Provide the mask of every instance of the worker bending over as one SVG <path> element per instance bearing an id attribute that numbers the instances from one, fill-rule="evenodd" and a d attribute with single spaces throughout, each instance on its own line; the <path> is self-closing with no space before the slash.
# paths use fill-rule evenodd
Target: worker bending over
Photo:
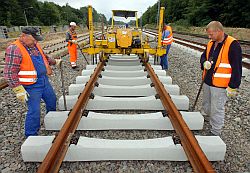
<path id="1" fill-rule="evenodd" d="M 52 72 L 50 65 L 60 65 L 61 61 L 60 59 L 57 60 L 51 59 L 45 54 L 38 43 L 42 38 L 40 35 L 39 30 L 33 27 L 27 27 L 22 30 L 21 36 L 9 46 L 6 50 L 5 59 L 4 76 L 10 86 L 16 95 L 19 100 L 24 103 L 27 102 L 28 110 L 25 121 L 25 137 L 38 135 L 38 132 L 40 128 L 40 102 L 42 98 L 46 105 L 46 111 L 56 111 L 56 96 L 50 83 L 48 77 Z"/>

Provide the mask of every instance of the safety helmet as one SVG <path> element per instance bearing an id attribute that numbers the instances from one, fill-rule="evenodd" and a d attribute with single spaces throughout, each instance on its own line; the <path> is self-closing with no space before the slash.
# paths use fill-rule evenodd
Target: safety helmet
<path id="1" fill-rule="evenodd" d="M 76 23 L 74 22 L 70 22 L 70 26 L 76 26 Z"/>

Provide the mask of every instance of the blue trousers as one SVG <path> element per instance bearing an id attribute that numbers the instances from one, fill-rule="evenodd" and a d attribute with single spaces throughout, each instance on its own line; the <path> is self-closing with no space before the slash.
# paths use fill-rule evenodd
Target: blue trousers
<path id="1" fill-rule="evenodd" d="M 170 43 L 168 46 L 167 44 L 166 50 L 166 54 L 164 54 L 164 55 L 160 57 L 160 65 L 161 65 L 163 70 L 167 70 L 168 68 L 168 55 L 171 45 Z"/>
<path id="2" fill-rule="evenodd" d="M 40 128 L 40 105 L 41 99 L 43 99 L 46 105 L 46 110 L 47 112 L 56 110 L 56 96 L 51 85 L 48 80 L 48 76 L 44 76 L 40 78 L 39 77 L 36 83 L 32 85 L 24 86 L 24 87 L 29 94 L 28 100 L 27 102 L 28 110 L 25 121 L 25 135 L 26 137 L 30 136 L 34 136 L 38 135 L 38 132 Z"/>

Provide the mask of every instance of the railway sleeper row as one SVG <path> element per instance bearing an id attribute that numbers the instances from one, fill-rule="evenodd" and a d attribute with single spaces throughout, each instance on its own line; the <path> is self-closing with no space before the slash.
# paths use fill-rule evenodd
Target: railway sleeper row
<path id="1" fill-rule="evenodd" d="M 148 74 L 144 69 L 138 57 L 134 55 L 129 56 L 125 55 L 115 55 L 110 57 L 97 82 L 92 95 L 87 105 L 85 113 L 81 118 L 77 130 L 169 130 L 173 130 L 172 125 L 166 113 L 159 98 L 149 78 Z M 113 160 L 154 160 L 177 161 L 186 161 L 188 160 L 181 144 L 176 142 L 172 136 L 160 138 L 137 140 L 117 140 L 92 138 L 80 136 L 76 141 L 70 144 L 64 160 L 69 162 L 76 161 L 90 161 Z M 79 94 L 84 88 L 96 65 L 87 65 L 86 69 L 82 71 L 82 75 L 76 78 L 76 84 L 69 85 L 69 95 L 66 96 L 67 110 L 64 107 L 63 96 L 59 100 L 59 109 L 64 111 L 58 111 L 48 112 L 44 120 L 46 130 L 60 130 L 67 118 L 72 107 L 77 99 Z M 184 95 L 180 95 L 180 88 L 176 85 L 172 85 L 172 80 L 170 76 L 166 76 L 166 72 L 157 65 L 152 65 L 154 71 L 170 95 L 188 126 L 192 130 L 200 130 L 203 128 L 204 118 L 200 112 L 188 112 L 189 104 L 189 99 Z M 25 162 L 42 162 L 53 143 L 55 136 L 29 136 L 21 147 L 21 154 Z M 202 136 L 196 135 L 195 137 L 204 153 L 210 161 L 224 160 L 226 149 L 226 145 L 219 136 Z M 105 111 L 116 110 L 153 110 L 156 111 L 152 113 L 136 114 L 115 114 L 95 112 L 99 110 Z"/>

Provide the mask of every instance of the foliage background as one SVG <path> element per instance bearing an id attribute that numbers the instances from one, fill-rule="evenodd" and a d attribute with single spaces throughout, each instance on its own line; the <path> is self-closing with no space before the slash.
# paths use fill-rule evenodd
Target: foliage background
<path id="1" fill-rule="evenodd" d="M 207 25 L 210 21 L 215 20 L 222 22 L 223 25 L 229 27 L 235 27 L 250 28 L 250 0 L 160 0 L 160 4 L 165 7 L 165 23 L 173 23 L 185 26 L 203 26 Z M 157 15 L 158 5 L 157 3 L 150 7 L 149 7 L 142 17 L 142 25 L 157 23 Z"/>
<path id="2" fill-rule="evenodd" d="M 2 0 L 0 8 L 0 25 L 7 26 L 25 26 L 26 24 L 24 13 L 24 8 L 26 13 L 27 18 L 30 25 L 39 26 L 62 25 L 68 25 L 70 21 L 74 21 L 78 24 L 82 24 L 86 25 L 87 16 L 88 12 L 87 7 L 82 7 L 78 9 L 73 8 L 67 4 L 64 6 L 60 6 L 52 2 L 42 2 L 35 0 Z M 102 21 L 102 15 L 104 18 L 104 22 L 106 22 L 106 17 L 102 14 L 97 13 L 97 12 L 93 7 L 93 17 L 95 22 Z M 28 8 L 32 6 L 34 8 Z"/>

